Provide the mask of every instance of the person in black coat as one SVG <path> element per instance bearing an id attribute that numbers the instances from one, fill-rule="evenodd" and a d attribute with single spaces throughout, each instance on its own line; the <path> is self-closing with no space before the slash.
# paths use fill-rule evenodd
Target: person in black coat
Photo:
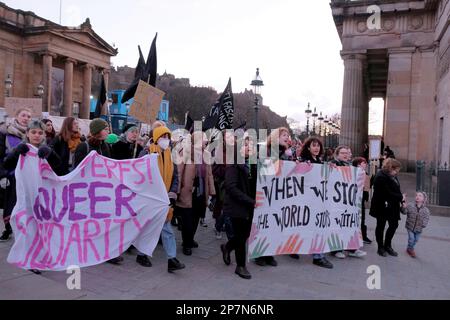
<path id="1" fill-rule="evenodd" d="M 133 124 L 129 124 L 124 127 L 123 134 L 118 142 L 112 145 L 112 158 L 116 160 L 120 160 L 133 159 L 138 157 L 143 150 L 143 147 L 140 145 L 138 143 L 136 148 L 136 144 L 139 134 L 139 128 Z"/>
<path id="2" fill-rule="evenodd" d="M 378 254 L 384 257 L 388 254 L 392 256 L 397 256 L 398 254 L 392 249 L 392 240 L 399 225 L 401 204 L 406 201 L 405 196 L 401 192 L 400 184 L 397 178 L 397 176 L 401 168 L 401 164 L 399 161 L 390 158 L 385 161 L 381 170 L 377 174 L 375 178 L 373 187 L 374 189 L 370 211 L 370 215 L 378 220 L 375 232 L 378 246 Z M 384 234 L 386 223 L 390 224 L 384 236 Z"/>
<path id="3" fill-rule="evenodd" d="M 227 266 L 231 264 L 230 254 L 234 249 L 235 253 L 237 266 L 235 272 L 240 277 L 246 279 L 251 279 L 251 275 L 246 267 L 246 243 L 251 231 L 254 210 L 256 203 L 256 193 L 257 171 L 256 164 L 249 164 L 249 157 L 254 151 L 253 146 L 247 137 L 240 151 L 245 158 L 245 164 L 238 164 L 236 160 L 234 164 L 227 166 L 225 178 L 225 195 L 223 209 L 223 213 L 231 218 L 233 230 L 233 236 L 227 243 L 221 246 L 224 262 Z"/>

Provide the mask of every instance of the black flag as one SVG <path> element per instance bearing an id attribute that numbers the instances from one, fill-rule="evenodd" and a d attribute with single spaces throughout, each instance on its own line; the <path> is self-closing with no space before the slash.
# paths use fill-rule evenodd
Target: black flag
<path id="1" fill-rule="evenodd" d="M 97 101 L 96 108 L 94 113 L 91 117 L 91 119 L 99 118 L 102 114 L 102 110 L 106 100 L 107 93 L 105 83 L 104 76 L 102 73 L 102 77 L 100 90 L 99 95 Z"/>
<path id="2" fill-rule="evenodd" d="M 189 112 L 186 114 L 185 129 L 185 130 L 191 133 L 194 127 L 194 122 L 192 118 L 190 117 Z"/>
<path id="3" fill-rule="evenodd" d="M 135 79 L 142 79 L 144 76 L 146 67 L 146 63 L 140 47 L 139 45 L 138 47 L 139 53 L 139 57 L 138 64 L 137 64 L 134 77 L 135 81 L 137 80 Z"/>
<path id="4" fill-rule="evenodd" d="M 156 34 L 151 46 L 148 57 L 147 62 L 139 78 L 135 79 L 132 84 L 125 92 L 122 98 L 121 102 L 124 103 L 134 97 L 139 84 L 139 80 L 146 82 L 155 87 L 156 86 L 157 66 L 157 59 L 156 46 L 157 34 Z M 139 76 L 136 71 L 135 76 Z M 139 61 L 142 60 L 140 56 Z"/>
<path id="5" fill-rule="evenodd" d="M 206 118 L 203 125 L 203 130 L 208 130 L 214 128 L 221 130 L 229 129 L 233 129 L 234 109 L 234 100 L 232 90 L 231 81 L 231 77 L 225 90 L 212 108 L 209 114 Z"/>

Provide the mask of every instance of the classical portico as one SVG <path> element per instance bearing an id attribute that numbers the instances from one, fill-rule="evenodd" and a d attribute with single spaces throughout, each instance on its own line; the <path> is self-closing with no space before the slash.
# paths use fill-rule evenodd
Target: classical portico
<path id="1" fill-rule="evenodd" d="M 450 5 L 448 0 L 384 1 L 362 1 L 332 0 L 331 5 L 333 17 L 342 43 L 341 54 L 345 70 L 344 75 L 341 128 L 341 144 L 349 145 L 354 150 L 353 154 L 361 154 L 364 142 L 368 142 L 368 103 L 373 98 L 383 98 L 385 102 L 384 125 L 384 140 L 394 151 L 398 159 L 410 170 L 414 169 L 416 160 L 450 162 L 450 106 L 448 102 L 450 79 L 448 72 L 450 52 L 449 48 L 450 30 L 447 22 L 450 17 Z M 373 15 L 366 9 L 372 5 L 377 5 L 380 10 L 380 19 L 381 29 L 369 29 L 368 19 Z"/>
<path id="2" fill-rule="evenodd" d="M 104 73 L 106 79 L 111 66 L 110 59 L 117 54 L 117 50 L 112 47 L 95 33 L 88 19 L 80 26 L 75 28 L 61 26 L 37 16 L 33 13 L 10 8 L 0 2 L 0 78 L 0 91 L 5 92 L 4 81 L 9 75 L 13 82 L 11 96 L 30 98 L 36 96 L 36 89 L 41 83 L 44 87 L 43 104 L 43 111 L 53 115 L 72 116 L 74 104 L 79 106 L 79 117 L 88 119 L 90 114 L 90 102 L 92 79 L 95 72 Z M 4 106 L 4 95 L 0 94 L 0 107 Z"/>

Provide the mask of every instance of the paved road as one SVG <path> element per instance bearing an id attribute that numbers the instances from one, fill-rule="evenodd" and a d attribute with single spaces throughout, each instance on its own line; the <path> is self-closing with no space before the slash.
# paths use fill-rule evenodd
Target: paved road
<path id="1" fill-rule="evenodd" d="M 152 260 L 153 268 L 143 268 L 136 263 L 134 255 L 124 254 L 125 262 L 120 266 L 105 264 L 88 268 L 82 270 L 81 290 L 69 291 L 66 286 L 67 274 L 63 272 L 46 272 L 42 275 L 35 275 L 27 271 L 23 271 L 7 264 L 6 258 L 12 242 L 0 244 L 0 299 L 170 299 L 181 300 L 206 299 L 352 299 L 450 299 L 450 218 L 440 217 L 432 217 L 429 227 L 425 232 L 417 247 L 418 259 L 413 259 L 406 255 L 405 250 L 407 239 L 403 220 L 394 241 L 394 246 L 401 254 L 396 258 L 391 257 L 383 258 L 376 255 L 376 244 L 364 247 L 368 254 L 364 259 L 349 258 L 342 260 L 330 257 L 335 267 L 332 271 L 312 265 L 310 257 L 306 256 L 297 261 L 285 256 L 278 258 L 279 264 L 277 268 L 261 267 L 250 262 L 249 269 L 253 276 L 251 281 L 241 279 L 234 274 L 234 266 L 225 266 L 222 261 L 219 246 L 223 242 L 214 238 L 211 218 L 207 219 L 208 228 L 199 227 L 197 238 L 200 246 L 191 257 L 184 256 L 179 249 L 179 259 L 186 264 L 187 268 L 174 274 L 167 273 L 167 264 L 162 246 L 158 246 Z M 381 290 L 369 290 L 366 285 L 368 276 L 367 268 L 372 265 L 378 265 L 381 270 Z M 370 238 L 374 238 L 374 219 L 368 218 Z M 180 233 L 176 232 L 179 245 L 181 240 Z"/>

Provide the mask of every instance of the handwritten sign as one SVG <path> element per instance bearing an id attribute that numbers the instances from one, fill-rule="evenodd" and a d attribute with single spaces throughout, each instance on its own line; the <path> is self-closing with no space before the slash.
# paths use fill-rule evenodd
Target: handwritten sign
<path id="1" fill-rule="evenodd" d="M 119 256 L 132 245 L 142 252 L 151 256 L 157 244 L 169 207 L 169 199 L 158 168 L 156 155 L 150 155 L 140 159 L 116 161 L 98 155 L 95 151 L 91 152 L 77 168 L 67 176 L 59 177 L 55 174 L 46 161 L 38 158 L 36 149 L 30 145 L 30 150 L 26 156 L 20 158 L 16 170 L 17 187 L 20 192 L 10 221 L 15 235 L 15 242 L 6 261 L 21 268 L 58 271 L 65 270 L 72 265 L 85 267 L 99 264 Z"/>
<path id="2" fill-rule="evenodd" d="M 315 254 L 348 249 L 358 249 L 363 246 L 360 229 L 360 216 L 364 183 L 364 171 L 355 167 L 340 167 L 334 168 L 327 164 L 323 165 L 278 161 L 278 168 L 273 175 L 259 175 L 256 198 L 257 202 L 249 242 L 249 258 L 289 254 Z"/>
<path id="3" fill-rule="evenodd" d="M 130 108 L 129 115 L 134 117 L 143 123 L 150 124 L 155 121 L 157 117 L 160 110 L 160 106 L 163 98 L 165 94 L 164 92 L 150 85 L 143 81 L 140 81 L 134 98 L 134 101 Z"/>
<path id="4" fill-rule="evenodd" d="M 42 99 L 38 98 L 23 98 L 9 97 L 5 97 L 5 107 L 6 111 L 9 116 L 14 117 L 19 109 L 24 108 L 29 108 L 32 112 L 32 118 L 40 118 L 42 115 Z"/>

